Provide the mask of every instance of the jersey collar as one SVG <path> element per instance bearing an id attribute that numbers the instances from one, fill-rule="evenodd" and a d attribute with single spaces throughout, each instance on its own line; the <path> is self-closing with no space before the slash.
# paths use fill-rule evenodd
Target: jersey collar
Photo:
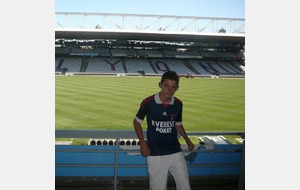
<path id="1" fill-rule="evenodd" d="M 154 95 L 155 99 L 155 102 L 158 104 L 162 104 L 162 103 L 159 97 L 159 92 Z M 169 105 L 173 105 L 175 100 L 174 96 L 172 96 L 172 98 L 169 104 Z"/>

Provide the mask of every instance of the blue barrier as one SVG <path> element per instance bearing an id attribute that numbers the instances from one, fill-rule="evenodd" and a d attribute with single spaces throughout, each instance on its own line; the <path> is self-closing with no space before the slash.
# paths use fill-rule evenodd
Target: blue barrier
<path id="1" fill-rule="evenodd" d="M 146 158 L 140 155 L 139 145 L 120 145 L 119 140 L 122 138 L 136 138 L 136 135 L 134 131 L 90 131 L 56 130 L 56 138 L 64 138 L 68 137 L 73 138 L 85 138 L 89 137 L 94 138 L 116 138 L 115 145 L 55 145 L 55 176 L 58 177 L 79 177 L 77 176 L 86 177 L 90 176 L 97 177 L 114 177 L 114 189 L 116 189 L 117 177 L 131 177 L 138 176 L 140 177 L 147 176 L 147 171 Z M 230 176 L 234 175 L 244 177 L 244 144 L 229 144 L 198 144 L 193 151 L 189 151 L 186 145 L 182 145 L 190 176 L 219 176 L 217 175 Z M 244 139 L 244 132 L 207 132 L 203 133 L 199 132 L 188 133 L 188 135 L 240 135 Z"/>
<path id="2" fill-rule="evenodd" d="M 115 145 L 98 146 L 88 145 L 55 145 L 55 164 L 56 168 L 55 173 L 56 176 L 114 176 L 115 166 L 115 159 L 117 146 Z M 197 149 L 192 152 L 185 151 L 185 146 L 183 149 L 186 155 L 185 157 L 187 162 L 190 176 L 207 175 L 239 175 L 241 159 L 242 145 L 214 145 L 214 149 L 206 150 L 204 145 L 200 145 Z M 147 176 L 146 163 L 145 157 L 139 155 L 139 146 L 129 149 L 123 148 L 127 145 L 118 147 L 118 156 L 117 165 L 118 171 L 117 176 Z"/>

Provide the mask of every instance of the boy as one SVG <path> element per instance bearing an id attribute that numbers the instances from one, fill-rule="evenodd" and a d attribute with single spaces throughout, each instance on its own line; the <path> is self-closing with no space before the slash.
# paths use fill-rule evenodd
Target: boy
<path id="1" fill-rule="evenodd" d="M 163 74 L 160 83 L 159 81 L 160 92 L 159 92 L 144 99 L 140 105 L 140 107 L 133 121 L 134 129 L 140 141 L 140 151 L 143 156 L 147 157 L 147 163 L 149 178 L 149 185 L 151 190 L 167 190 L 168 171 L 173 176 L 175 181 L 177 190 L 190 190 L 190 184 L 186 162 L 178 138 L 177 133 L 179 132 L 186 142 L 190 151 L 194 149 L 194 145 L 188 137 L 182 124 L 182 114 L 183 104 L 179 99 L 173 96 L 179 87 L 179 78 L 176 72 L 172 71 L 168 71 Z M 145 117 L 147 115 L 147 140 L 144 138 L 141 124 Z"/>

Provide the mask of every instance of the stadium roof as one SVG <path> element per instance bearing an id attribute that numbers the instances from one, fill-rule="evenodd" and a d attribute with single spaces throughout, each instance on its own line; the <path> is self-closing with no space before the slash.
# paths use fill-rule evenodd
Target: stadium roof
<path id="1" fill-rule="evenodd" d="M 240 50 L 244 48 L 245 44 L 245 34 L 244 29 L 245 23 L 245 19 L 229 18 L 197 17 L 189 17 L 165 15 L 150 15 L 99 13 L 67 13 L 57 12 L 56 17 L 57 23 L 55 31 L 55 39 L 57 45 L 62 44 L 73 44 L 68 42 L 72 41 L 82 45 L 89 45 L 93 46 L 92 41 L 105 41 L 109 44 L 127 46 L 129 41 L 136 41 L 139 43 L 145 43 L 149 46 L 156 47 L 157 43 L 161 43 L 165 48 L 168 43 L 168 48 L 172 42 L 177 47 L 182 45 L 188 48 L 197 47 L 222 49 Z"/>
<path id="2" fill-rule="evenodd" d="M 120 30 L 84 29 L 78 30 L 80 29 L 56 29 L 55 34 L 56 39 L 103 39 L 120 40 L 124 40 L 157 41 L 180 42 L 200 42 L 207 43 L 205 42 L 214 43 L 238 43 L 244 46 L 245 42 L 245 34 L 236 34 L 216 33 L 212 33 L 178 32 L 171 32 L 161 31 L 157 32 L 149 31 Z"/>

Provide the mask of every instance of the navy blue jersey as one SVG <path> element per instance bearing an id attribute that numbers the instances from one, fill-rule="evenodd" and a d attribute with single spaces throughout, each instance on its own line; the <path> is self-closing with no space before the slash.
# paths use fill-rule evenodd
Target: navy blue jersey
<path id="1" fill-rule="evenodd" d="M 147 140 L 150 151 L 151 156 L 172 154 L 181 151 L 180 144 L 178 140 L 177 131 L 175 125 L 182 125 L 182 103 L 180 100 L 173 96 L 170 104 L 163 104 L 159 97 L 159 93 L 157 93 L 144 99 L 140 105 L 140 107 L 135 119 L 141 124 L 144 119 L 146 115 L 147 119 Z"/>

